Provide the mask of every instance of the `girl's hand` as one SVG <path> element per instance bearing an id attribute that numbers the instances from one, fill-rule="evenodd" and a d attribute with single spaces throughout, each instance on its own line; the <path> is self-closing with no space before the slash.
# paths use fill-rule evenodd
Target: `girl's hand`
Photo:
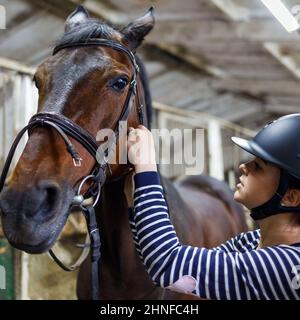
<path id="1" fill-rule="evenodd" d="M 140 124 L 137 129 L 130 127 L 128 137 L 127 144 L 128 158 L 131 163 L 135 166 L 135 173 L 141 172 L 150 171 L 157 171 L 157 168 L 155 158 L 155 150 L 153 138 L 152 134 L 147 128 Z"/>

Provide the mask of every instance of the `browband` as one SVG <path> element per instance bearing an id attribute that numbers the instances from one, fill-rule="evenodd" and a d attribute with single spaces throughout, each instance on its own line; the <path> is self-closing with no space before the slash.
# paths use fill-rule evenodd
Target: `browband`
<path id="1" fill-rule="evenodd" d="M 123 45 L 115 41 L 106 39 L 90 38 L 90 39 L 82 41 L 77 41 L 77 42 L 59 45 L 55 47 L 52 54 L 54 55 L 60 51 L 60 50 L 68 48 L 80 47 L 93 46 L 103 46 L 115 49 L 116 50 L 126 53 L 129 58 L 134 66 L 137 73 L 139 70 L 139 66 L 137 65 L 135 57 L 133 53 Z"/>

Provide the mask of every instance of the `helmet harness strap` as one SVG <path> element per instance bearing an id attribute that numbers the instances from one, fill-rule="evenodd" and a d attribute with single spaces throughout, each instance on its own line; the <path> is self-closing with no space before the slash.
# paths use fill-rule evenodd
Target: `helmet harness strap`
<path id="1" fill-rule="evenodd" d="M 284 196 L 290 185 L 291 176 L 284 170 L 280 168 L 280 181 L 276 192 L 272 198 L 265 203 L 255 208 L 251 209 L 251 217 L 255 220 L 266 218 L 266 217 L 282 213 L 291 212 L 300 212 L 300 207 L 295 207 L 283 206 L 281 203 Z"/>

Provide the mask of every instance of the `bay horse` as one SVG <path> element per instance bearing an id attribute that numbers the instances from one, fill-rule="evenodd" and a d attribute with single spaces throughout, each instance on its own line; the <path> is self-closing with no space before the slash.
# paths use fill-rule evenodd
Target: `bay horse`
<path id="1" fill-rule="evenodd" d="M 45 112 L 62 116 L 87 131 L 91 136 L 96 137 L 98 131 L 103 128 L 114 128 L 120 118 L 129 88 L 129 81 L 132 77 L 132 62 L 125 53 L 108 46 L 94 45 L 83 45 L 93 39 L 102 39 L 118 43 L 131 52 L 135 51 L 154 25 L 154 11 L 151 7 L 146 14 L 119 30 L 103 22 L 91 19 L 87 11 L 81 5 L 66 20 L 64 33 L 57 43 L 60 50 L 41 64 L 37 69 L 34 80 L 39 91 L 38 113 Z M 64 142 L 57 130 L 53 128 L 36 127 L 30 131 L 28 141 L 15 167 L 0 196 L 3 230 L 11 246 L 30 253 L 44 253 L 52 247 L 64 225 L 75 193 L 74 185 L 93 170 L 96 162 L 84 146 L 71 137 L 69 137 L 81 157 L 81 166 L 74 166 L 70 158 L 66 153 Z M 187 295 L 162 289 L 154 285 L 147 273 L 135 249 L 128 218 L 128 195 L 133 194 L 132 171 L 129 163 L 123 164 L 118 163 L 110 165 L 111 170 L 102 189 L 100 200 L 95 208 L 102 241 L 101 250 L 101 261 L 99 274 L 101 286 L 100 299 L 185 299 Z M 162 177 L 162 182 L 170 213 L 170 217 L 182 242 L 195 246 L 214 247 L 247 229 L 241 206 L 234 202 L 231 190 L 226 184 L 211 178 L 198 175 L 183 178 L 173 183 Z M 132 107 L 128 116 L 128 126 L 137 127 L 140 122 L 140 114 L 144 115 L 144 123 L 150 129 L 152 108 L 147 76 L 141 60 L 136 56 L 139 72 L 136 78 L 136 88 L 139 98 L 133 100 Z M 89 299 L 91 295 L 89 282 L 91 277 L 90 260 L 86 259 L 79 271 L 77 283 L 77 295 L 79 299 Z"/>

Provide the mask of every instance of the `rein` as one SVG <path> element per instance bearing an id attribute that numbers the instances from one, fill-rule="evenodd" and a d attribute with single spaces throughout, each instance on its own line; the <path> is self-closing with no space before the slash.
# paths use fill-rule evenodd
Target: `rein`
<path id="1" fill-rule="evenodd" d="M 91 173 L 83 178 L 80 182 L 75 195 L 69 209 L 69 214 L 73 206 L 79 206 L 85 217 L 89 234 L 90 242 L 85 244 L 81 255 L 73 265 L 69 266 L 64 265 L 50 248 L 49 254 L 60 267 L 67 271 L 72 271 L 79 267 L 88 255 L 89 251 L 86 247 L 90 247 L 91 255 L 91 291 L 93 300 L 99 300 L 99 274 L 101 253 L 100 248 L 101 244 L 99 231 L 94 208 L 100 198 L 102 188 L 106 180 L 106 173 L 107 169 L 111 172 L 108 160 L 113 139 L 108 139 L 108 145 L 104 150 L 98 144 L 95 138 L 86 130 L 78 125 L 70 119 L 60 114 L 48 112 L 41 112 L 34 115 L 26 126 L 19 132 L 14 141 L 8 154 L 0 179 L 0 193 L 3 189 L 6 178 L 16 149 L 23 135 L 27 130 L 30 137 L 32 129 L 36 127 L 51 127 L 59 134 L 64 141 L 68 152 L 71 156 L 75 167 L 81 166 L 82 159 L 74 146 L 68 137 L 72 137 L 84 147 L 91 155 L 96 160 L 96 164 Z M 140 124 L 144 124 L 143 107 L 139 100 L 136 78 L 139 71 L 139 67 L 136 61 L 135 56 L 130 50 L 123 45 L 113 40 L 99 39 L 92 38 L 85 41 L 56 46 L 53 51 L 53 56 L 63 49 L 92 46 L 104 46 L 125 53 L 130 60 L 134 70 L 129 86 L 128 92 L 123 106 L 121 115 L 116 124 L 114 131 L 115 137 L 119 138 L 118 123 L 128 119 L 135 97 L 138 99 L 138 112 Z M 93 183 L 85 194 L 81 194 L 81 189 L 88 180 Z M 85 207 L 84 200 L 92 196 L 94 197 L 93 203 Z M 100 147 L 103 155 L 100 163 L 97 156 Z"/>

